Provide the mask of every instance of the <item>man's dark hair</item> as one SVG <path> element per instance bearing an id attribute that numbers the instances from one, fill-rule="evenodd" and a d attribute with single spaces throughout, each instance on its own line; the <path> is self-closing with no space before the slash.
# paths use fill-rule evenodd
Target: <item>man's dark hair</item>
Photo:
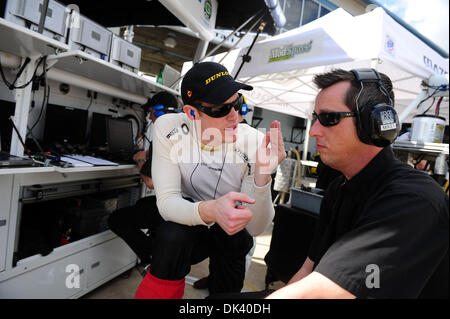
<path id="1" fill-rule="evenodd" d="M 163 91 L 162 91 L 157 93 L 150 99 L 149 99 L 147 103 L 143 105 L 142 106 L 142 107 L 146 113 L 147 112 L 151 111 L 151 108 L 157 105 L 163 105 L 168 112 L 173 111 L 177 109 L 178 107 L 178 102 L 175 96 L 170 93 Z"/>
<path id="2" fill-rule="evenodd" d="M 332 85 L 342 81 L 350 81 L 351 85 L 344 98 L 344 102 L 352 111 L 356 111 L 356 100 L 361 89 L 361 83 L 357 80 L 352 72 L 341 69 L 336 69 L 326 73 L 316 75 L 313 79 L 314 84 L 320 89 L 324 89 L 329 87 Z M 376 83 L 364 83 L 364 87 L 358 100 L 359 107 L 367 104 L 374 105 L 381 103 L 385 103 L 390 104 L 390 100 L 381 90 Z M 393 86 L 391 80 L 384 73 L 379 73 L 381 78 L 381 83 L 388 93 L 393 103 L 394 103 L 394 93 L 392 90 Z"/>

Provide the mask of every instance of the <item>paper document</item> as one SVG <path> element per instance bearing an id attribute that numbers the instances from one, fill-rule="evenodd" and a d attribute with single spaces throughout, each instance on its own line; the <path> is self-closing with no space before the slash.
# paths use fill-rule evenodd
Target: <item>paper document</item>
<path id="1" fill-rule="evenodd" d="M 63 156 L 62 155 L 61 160 L 70 163 L 75 167 L 86 167 L 95 166 L 92 164 L 76 160 L 75 159 Z"/>
<path id="2" fill-rule="evenodd" d="M 91 156 L 77 155 L 63 155 L 66 157 L 79 161 L 90 164 L 94 166 L 117 166 L 120 164 L 109 161 L 103 159 L 97 158 Z"/>

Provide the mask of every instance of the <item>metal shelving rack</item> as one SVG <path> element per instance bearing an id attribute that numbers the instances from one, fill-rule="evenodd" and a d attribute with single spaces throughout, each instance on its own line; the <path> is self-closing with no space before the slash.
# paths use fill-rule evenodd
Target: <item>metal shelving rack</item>
<path id="1" fill-rule="evenodd" d="M 0 298 L 77 298 L 134 266 L 136 262 L 136 256 L 124 242 L 109 230 L 91 236 L 63 246 L 55 248 L 48 256 L 34 255 L 19 261 L 13 266 L 14 254 L 18 246 L 21 215 L 23 190 L 32 185 L 65 185 L 95 180 L 112 180 L 115 184 L 129 177 L 140 177 L 136 165 L 121 165 L 115 166 L 74 167 L 70 168 L 54 167 L 28 167 L 0 169 Z M 5 58 L 11 58 L 22 63 L 27 56 L 30 61 L 17 81 L 16 85 L 26 84 L 36 69 L 38 59 L 43 56 L 47 56 L 48 77 L 65 74 L 78 79 L 80 88 L 90 89 L 93 82 L 105 89 L 104 94 L 114 96 L 119 92 L 121 96 L 130 97 L 130 101 L 145 101 L 155 93 L 161 91 L 167 91 L 179 97 L 178 92 L 146 78 L 81 51 L 69 51 L 68 45 L 0 18 L 0 50 Z M 14 120 L 19 132 L 24 137 L 26 133 L 31 101 L 31 85 L 14 91 L 16 105 Z M 67 265 L 78 265 L 79 286 L 69 290 L 66 283 L 68 276 Z M 11 153 L 20 156 L 25 152 L 15 132 L 11 142 Z M 114 187 L 124 187 L 132 184 L 114 185 Z"/>

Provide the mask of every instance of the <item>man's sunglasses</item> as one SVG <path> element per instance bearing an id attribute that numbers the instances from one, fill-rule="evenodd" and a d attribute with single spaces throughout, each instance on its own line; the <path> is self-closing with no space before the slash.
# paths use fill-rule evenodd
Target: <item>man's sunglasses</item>
<path id="1" fill-rule="evenodd" d="M 209 107 L 211 106 L 206 106 L 190 104 L 192 106 L 211 117 L 216 118 L 220 118 L 225 116 L 229 114 L 232 108 L 239 112 L 241 110 L 242 106 L 244 103 L 244 97 L 242 94 L 238 93 L 238 98 L 234 101 L 230 103 Z"/>
<path id="2" fill-rule="evenodd" d="M 313 112 L 312 117 L 313 123 L 318 119 L 321 125 L 326 127 L 333 126 L 338 124 L 342 118 L 349 117 L 355 117 L 357 113 L 353 112 L 323 112 L 319 114 Z"/>

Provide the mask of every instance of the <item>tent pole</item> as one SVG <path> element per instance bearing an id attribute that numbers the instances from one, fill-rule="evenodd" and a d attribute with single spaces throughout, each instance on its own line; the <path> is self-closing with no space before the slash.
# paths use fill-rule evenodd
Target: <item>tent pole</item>
<path id="1" fill-rule="evenodd" d="M 375 69 L 377 71 L 379 70 L 377 70 L 378 68 L 377 67 L 379 63 L 379 59 L 377 58 L 375 58 L 371 60 L 371 68 Z"/>
<path id="2" fill-rule="evenodd" d="M 194 61 L 195 64 L 196 62 L 201 60 L 205 55 L 209 44 L 209 41 L 200 40 L 197 47 L 193 61 Z"/>
<path id="3" fill-rule="evenodd" d="M 222 58 L 219 62 L 220 64 L 226 57 L 242 40 L 244 38 L 249 34 L 251 30 L 253 30 L 256 25 L 261 22 L 261 20 L 267 15 L 265 14 L 256 20 L 254 24 L 250 26 L 250 27 L 246 32 L 243 37 L 240 38 L 227 52 Z M 258 31 L 255 37 L 249 50 L 250 51 L 254 44 L 254 43 L 259 35 L 260 31 L 259 33 Z M 259 29 L 261 27 L 260 25 Z"/>
<path id="4" fill-rule="evenodd" d="M 307 121 L 306 128 L 305 139 L 304 143 L 303 154 L 302 158 L 303 160 L 307 160 L 307 155 L 309 143 L 309 134 L 311 127 L 311 119 L 308 118 Z"/>
<path id="5" fill-rule="evenodd" d="M 237 72 L 234 76 L 235 80 L 236 79 L 242 68 L 245 62 L 250 62 L 251 58 L 251 57 L 249 54 L 251 51 L 259 35 L 263 30 L 265 26 L 265 22 L 261 22 L 260 26 L 258 27 L 256 35 L 253 40 L 246 54 L 242 57 L 242 61 L 240 66 Z M 249 29 L 248 33 L 250 31 Z"/>
<path id="6" fill-rule="evenodd" d="M 303 147 L 303 151 L 302 160 L 307 160 L 307 156 L 309 145 L 309 134 L 311 127 L 312 120 L 309 117 L 307 120 L 305 136 Z M 304 176 L 305 172 L 305 167 L 303 164 L 301 167 L 301 176 Z"/>
<path id="7" fill-rule="evenodd" d="M 201 62 L 210 56 L 217 50 L 230 38 L 237 33 L 251 21 L 256 17 L 262 12 L 265 10 L 263 9 L 260 10 L 246 21 L 239 27 L 232 32 L 215 47 L 209 52 L 205 55 L 203 53 L 203 56 L 195 63 L 199 63 Z M 178 83 L 184 76 L 185 75 L 182 75 L 174 82 L 169 86 L 172 87 Z M 241 38 L 238 42 L 240 42 Z M 234 48 L 237 44 L 235 44 Z M 254 27 L 250 28 L 253 29 L 253 28 Z M 228 50 L 231 51 L 231 50 L 232 49 Z M 264 15 L 265 17 L 265 12 Z"/>
<path id="8" fill-rule="evenodd" d="M 252 20 L 262 12 L 263 12 L 264 9 L 261 9 L 260 11 L 251 17 L 240 26 L 231 33 L 221 42 L 203 57 L 199 62 L 203 62 L 202 61 L 210 56 L 218 49 L 230 38 L 234 35 L 236 34 Z"/>

